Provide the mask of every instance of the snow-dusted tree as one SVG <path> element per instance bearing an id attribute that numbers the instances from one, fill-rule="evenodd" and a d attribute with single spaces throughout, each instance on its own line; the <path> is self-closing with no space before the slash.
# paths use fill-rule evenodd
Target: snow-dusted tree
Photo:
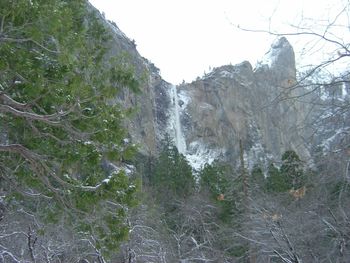
<path id="1" fill-rule="evenodd" d="M 134 201 L 134 193 L 136 189 L 125 173 L 116 171 L 108 174 L 102 167 L 102 161 L 119 162 L 128 158 L 132 148 L 121 144 L 126 133 L 121 123 L 126 112 L 111 101 L 123 87 L 137 91 L 138 82 L 127 64 L 114 58 L 106 61 L 105 52 L 109 35 L 96 14 L 94 14 L 86 0 L 67 1 L 61 0 L 6 0 L 0 2 L 0 161 L 1 201 L 13 209 L 29 211 L 41 222 L 56 223 L 63 222 L 83 238 L 87 239 L 97 250 L 106 255 L 110 251 L 118 249 L 118 243 L 127 236 L 128 227 L 124 219 L 127 209 Z M 34 263 L 36 254 L 34 241 L 27 238 L 35 230 L 31 229 L 24 237 L 32 244 L 30 257 Z M 13 256 L 21 261 L 19 248 Z M 5 251 L 2 256 L 9 256 L 10 251 Z"/>

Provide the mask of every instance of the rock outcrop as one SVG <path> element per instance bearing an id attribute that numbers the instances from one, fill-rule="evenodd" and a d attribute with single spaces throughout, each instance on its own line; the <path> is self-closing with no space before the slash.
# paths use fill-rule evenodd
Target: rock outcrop
<path id="1" fill-rule="evenodd" d="M 309 158 L 309 153 L 302 139 L 302 134 L 298 128 L 298 124 L 302 122 L 302 108 L 292 100 L 280 101 L 282 93 L 291 92 L 288 88 L 296 83 L 296 76 L 294 52 L 291 46 L 285 38 L 281 38 L 272 45 L 271 49 L 257 68 L 253 69 L 250 63 L 246 61 L 234 66 L 228 65 L 217 68 L 202 78 L 191 83 L 179 86 L 179 93 L 185 95 L 190 102 L 186 104 L 182 120 L 187 142 L 189 155 L 202 154 L 197 152 L 199 148 L 209 148 L 231 162 L 238 160 L 239 152 L 239 141 L 242 141 L 250 166 L 258 162 L 266 164 L 269 158 L 279 157 L 285 150 L 292 149 L 296 151 L 304 158 Z"/>
<path id="2" fill-rule="evenodd" d="M 106 22 L 106 26 L 111 33 L 112 37 L 108 44 L 109 56 L 117 57 L 125 53 L 129 54 L 129 62 L 133 64 L 141 82 L 141 95 L 123 90 L 117 100 L 125 107 L 132 107 L 137 109 L 132 120 L 127 123 L 132 141 L 140 146 L 140 150 L 145 154 L 157 154 L 162 139 L 166 133 L 175 136 L 174 116 L 174 110 L 179 111 L 181 129 L 186 145 L 182 151 L 190 161 L 194 168 L 198 169 L 206 163 L 218 158 L 234 163 L 239 159 L 240 150 L 239 141 L 243 142 L 244 152 L 249 168 L 255 163 L 266 165 L 271 158 L 278 160 L 284 151 L 290 149 L 294 150 L 304 159 L 310 159 L 310 154 L 306 143 L 303 139 L 306 131 L 300 129 L 300 125 L 304 120 L 307 111 L 305 106 L 292 100 L 284 100 L 285 95 L 297 95 L 298 89 L 291 89 L 296 82 L 296 73 L 294 53 L 293 49 L 286 38 L 282 37 L 273 44 L 260 63 L 254 69 L 249 62 L 245 61 L 237 65 L 227 65 L 215 68 L 211 72 L 191 83 L 185 83 L 177 86 L 177 100 L 178 106 L 174 107 L 173 89 L 171 84 L 162 79 L 157 68 L 137 52 L 135 43 L 126 37 L 115 24 Z"/>

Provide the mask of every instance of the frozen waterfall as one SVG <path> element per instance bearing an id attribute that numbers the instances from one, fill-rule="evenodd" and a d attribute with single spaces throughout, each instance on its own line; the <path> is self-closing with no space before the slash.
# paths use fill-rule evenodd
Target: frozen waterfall
<path id="1" fill-rule="evenodd" d="M 178 97 L 176 85 L 171 85 L 171 90 L 170 95 L 172 103 L 172 126 L 174 133 L 174 138 L 175 144 L 177 148 L 180 153 L 185 155 L 186 153 L 186 143 L 184 135 L 181 128 L 180 114 L 180 110 L 178 101 Z"/>

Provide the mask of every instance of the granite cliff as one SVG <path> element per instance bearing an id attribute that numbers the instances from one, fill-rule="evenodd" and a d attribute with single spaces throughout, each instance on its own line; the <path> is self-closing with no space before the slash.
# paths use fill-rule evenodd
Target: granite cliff
<path id="1" fill-rule="evenodd" d="M 120 57 L 127 53 L 127 62 L 132 64 L 141 80 L 141 95 L 124 90 L 117 99 L 126 107 L 136 108 L 132 121 L 127 123 L 131 141 L 139 145 L 142 153 L 146 155 L 156 155 L 165 134 L 171 135 L 180 151 L 186 156 L 195 169 L 200 169 L 203 165 L 216 159 L 225 160 L 236 164 L 240 153 L 239 142 L 242 141 L 246 165 L 250 168 L 256 163 L 266 167 L 270 161 L 278 161 L 282 153 L 289 149 L 296 151 L 302 159 L 312 161 L 311 155 L 315 147 L 333 135 L 332 133 L 325 137 L 320 135 L 312 137 L 315 127 L 311 127 L 309 123 L 320 114 L 320 106 L 317 110 L 307 102 L 321 99 L 318 93 L 307 97 L 303 102 L 293 99 L 284 99 L 296 97 L 308 91 L 303 88 L 291 88 L 297 83 L 295 59 L 293 48 L 285 37 L 277 39 L 255 68 L 247 61 L 234 65 L 227 65 L 215 68 L 210 72 L 190 83 L 185 83 L 175 86 L 161 78 L 159 69 L 152 63 L 138 53 L 135 42 L 131 40 L 112 22 L 104 21 L 106 28 L 112 32 L 112 38 L 107 44 L 110 56 Z"/>
<path id="2" fill-rule="evenodd" d="M 303 110 L 300 104 L 290 100 L 282 101 L 278 97 L 285 92 L 289 92 L 287 88 L 296 83 L 296 75 L 294 53 L 286 38 L 280 38 L 274 43 L 264 59 L 254 70 L 248 61 L 235 65 L 229 65 L 216 68 L 204 77 L 189 84 L 185 84 L 178 87 L 180 96 L 185 96 L 187 101 L 183 106 L 182 122 L 188 148 L 188 154 L 193 155 L 201 154 L 201 148 L 208 148 L 221 155 L 230 162 L 238 159 L 239 151 L 239 142 L 241 139 L 248 161 L 250 167 L 257 162 L 267 163 L 266 156 L 272 158 L 281 155 L 286 149 L 293 149 L 305 158 L 309 158 L 309 153 L 302 139 L 303 135 L 297 127 L 303 120 Z"/>
<path id="3" fill-rule="evenodd" d="M 303 140 L 303 135 L 297 127 L 303 120 L 303 106 L 291 100 L 279 101 L 280 93 L 286 92 L 288 87 L 296 82 L 296 74 L 294 54 L 292 47 L 285 38 L 280 38 L 272 47 L 260 64 L 254 70 L 250 63 L 246 61 L 236 65 L 228 65 L 216 68 L 211 72 L 191 83 L 186 83 L 175 86 L 163 80 L 156 69 L 151 67 L 147 60 L 137 64 L 144 67 L 149 73 L 149 77 L 143 83 L 142 96 L 123 93 L 121 97 L 124 105 L 137 106 L 139 110 L 130 124 L 133 141 L 140 144 L 144 153 L 156 153 L 162 138 L 167 132 L 174 138 L 180 151 L 187 156 L 194 168 L 198 169 L 206 163 L 218 158 L 232 162 L 238 161 L 239 151 L 239 141 L 242 141 L 249 167 L 258 162 L 266 166 L 268 162 L 267 156 L 271 159 L 278 158 L 286 149 L 292 149 L 298 152 L 303 158 L 308 158 L 310 154 Z M 141 60 L 134 49 L 136 59 Z"/>

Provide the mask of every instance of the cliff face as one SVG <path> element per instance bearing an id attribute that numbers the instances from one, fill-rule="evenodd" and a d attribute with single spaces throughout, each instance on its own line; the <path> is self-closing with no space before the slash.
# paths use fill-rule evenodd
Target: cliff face
<path id="1" fill-rule="evenodd" d="M 169 83 L 163 80 L 159 74 L 159 69 L 152 63 L 138 53 L 135 42 L 127 37 L 118 27 L 114 22 L 107 21 L 93 6 L 89 4 L 90 11 L 103 23 L 106 30 L 109 34 L 110 38 L 104 45 L 107 51 L 105 59 L 107 68 L 109 59 L 116 59 L 127 68 L 131 67 L 138 77 L 140 85 L 140 93 L 135 93 L 127 89 L 122 89 L 119 95 L 116 99 L 116 102 L 121 104 L 124 109 L 132 109 L 131 120 L 125 124 L 132 142 L 139 145 L 143 154 L 156 154 L 159 138 L 163 138 L 163 133 L 166 129 L 168 124 L 168 114 L 167 110 L 170 104 L 170 98 L 167 94 Z"/>
<path id="2" fill-rule="evenodd" d="M 112 32 L 112 38 L 108 44 L 109 56 L 118 56 L 124 53 L 128 53 L 129 58 L 141 80 L 141 94 L 134 94 L 126 90 L 122 91 L 117 101 L 121 102 L 125 107 L 132 107 L 137 109 L 131 122 L 126 123 L 133 143 L 140 144 L 140 150 L 145 154 L 157 154 L 162 137 L 167 133 L 171 135 L 181 152 L 186 155 L 194 168 L 198 169 L 205 164 L 219 158 L 234 163 L 238 159 L 240 152 L 238 141 L 242 142 L 247 163 L 251 168 L 255 162 L 266 166 L 268 161 L 274 159 L 278 160 L 284 151 L 290 149 L 294 150 L 304 159 L 310 159 L 310 154 L 306 143 L 303 139 L 306 135 L 306 130 L 300 130 L 300 125 L 303 121 L 309 109 L 304 105 L 293 100 L 283 100 L 286 94 L 294 96 L 300 91 L 287 88 L 296 83 L 295 59 L 293 49 L 285 38 L 281 38 L 272 45 L 269 51 L 255 69 L 246 61 L 236 65 L 228 65 L 216 68 L 211 72 L 191 83 L 182 84 L 176 87 L 162 79 L 157 68 L 146 59 L 140 56 L 136 49 L 136 45 L 121 32 L 116 25 L 106 22 L 106 28 Z"/>
<path id="3" fill-rule="evenodd" d="M 261 63 L 254 70 L 248 61 L 234 66 L 223 66 L 215 69 L 204 77 L 190 84 L 180 85 L 179 93 L 186 97 L 189 102 L 184 104 L 182 119 L 189 155 L 201 155 L 199 148 L 209 148 L 229 161 L 238 160 L 239 152 L 239 141 L 242 141 L 250 166 L 257 162 L 264 163 L 268 160 L 263 156 L 278 157 L 287 149 L 292 149 L 298 152 L 302 157 L 309 157 L 309 153 L 305 146 L 297 126 L 302 120 L 302 108 L 291 100 L 281 101 L 280 95 L 296 82 L 294 53 L 292 48 L 285 38 L 282 38 L 272 45 L 271 49 Z"/>

